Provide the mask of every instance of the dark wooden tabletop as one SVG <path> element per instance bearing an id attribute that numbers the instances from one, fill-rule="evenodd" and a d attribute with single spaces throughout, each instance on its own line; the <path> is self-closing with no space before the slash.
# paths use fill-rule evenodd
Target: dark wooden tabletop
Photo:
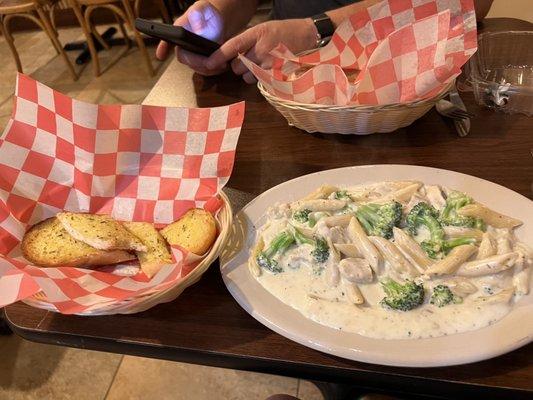
<path id="1" fill-rule="evenodd" d="M 30 340 L 60 345 L 271 373 L 324 381 L 350 383 L 374 390 L 414 393 L 453 398 L 484 395 L 488 398 L 524 398 L 533 396 L 533 345 L 529 345 L 503 356 L 490 360 L 462 366 L 422 369 L 387 367 L 350 361 L 318 352 L 295 343 L 265 328 L 238 306 L 224 285 L 216 262 L 197 284 L 189 288 L 176 300 L 139 314 L 98 317 L 65 316 L 32 308 L 21 303 L 6 307 L 7 320 L 16 333 Z M 326 169 L 355 165 L 391 163 L 430 166 L 466 173 L 498 183 L 532 199 L 533 165 L 533 119 L 522 115 L 507 115 L 480 108 L 475 104 L 471 93 L 461 94 L 468 109 L 475 114 L 470 135 L 459 139 L 450 123 L 444 120 L 433 110 L 410 126 L 390 134 L 377 134 L 363 137 L 311 134 L 289 127 L 283 117 L 267 104 L 255 86 L 248 86 L 229 76 L 206 79 L 183 72 L 177 64 L 172 64 L 148 99 L 152 103 L 208 106 L 225 105 L 242 99 L 246 99 L 246 116 L 239 143 L 234 171 L 228 187 L 254 196 L 293 177 Z M 485 22 L 492 29 L 531 29 L 531 25 L 522 21 L 498 19 Z"/>

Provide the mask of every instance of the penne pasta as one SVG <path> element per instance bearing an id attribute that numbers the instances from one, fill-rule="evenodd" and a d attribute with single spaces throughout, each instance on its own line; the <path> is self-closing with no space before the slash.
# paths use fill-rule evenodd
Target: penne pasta
<path id="1" fill-rule="evenodd" d="M 510 234 L 507 232 L 497 238 L 496 241 L 497 254 L 504 254 L 508 253 L 512 251 L 510 240 Z"/>
<path id="2" fill-rule="evenodd" d="M 256 244 L 252 250 L 250 257 L 248 261 L 248 266 L 251 273 L 256 277 L 260 276 L 262 273 L 262 271 L 260 267 L 257 263 L 256 259 L 260 252 L 263 250 L 264 246 L 264 241 L 262 237 L 263 236 L 260 236 Z"/>
<path id="3" fill-rule="evenodd" d="M 522 295 L 526 295 L 529 293 L 530 279 L 530 274 L 531 268 L 522 268 L 515 273 L 513 277 L 513 284 L 515 288 L 517 294 Z"/>
<path id="4" fill-rule="evenodd" d="M 499 213 L 479 203 L 470 204 L 458 209 L 457 211 L 460 215 L 473 217 L 482 219 L 486 223 L 496 228 L 507 228 L 511 229 L 516 227 L 522 225 L 522 221 Z"/>
<path id="5" fill-rule="evenodd" d="M 483 239 L 484 232 L 478 229 L 460 227 L 452 226 L 444 226 L 443 228 L 446 236 L 451 239 L 455 238 L 468 237 L 475 238 L 479 242 Z"/>
<path id="6" fill-rule="evenodd" d="M 307 200 L 324 199 L 328 197 L 332 193 L 338 191 L 339 189 L 338 187 L 329 185 L 323 185 L 303 198 L 302 200 Z"/>
<path id="7" fill-rule="evenodd" d="M 444 275 L 453 273 L 466 261 L 476 252 L 476 247 L 473 245 L 461 245 L 453 248 L 447 256 L 441 260 L 432 265 L 426 270 L 426 274 L 430 276 L 435 275 Z"/>
<path id="8" fill-rule="evenodd" d="M 325 217 L 322 219 L 324 222 L 328 227 L 332 227 L 339 226 L 345 228 L 348 226 L 353 214 L 343 214 L 341 215 L 336 215 Z"/>
<path id="9" fill-rule="evenodd" d="M 465 297 L 478 291 L 476 286 L 470 282 L 467 278 L 461 277 L 455 277 L 445 281 L 445 285 L 449 287 L 452 292 L 460 297 Z"/>
<path id="10" fill-rule="evenodd" d="M 345 243 L 347 240 L 345 233 L 345 229 L 339 226 L 335 226 L 329 229 L 329 235 L 331 239 L 332 243 Z"/>
<path id="11" fill-rule="evenodd" d="M 468 262 L 460 266 L 456 273 L 459 276 L 475 277 L 494 274 L 504 271 L 513 267 L 518 257 L 518 253 L 514 252 L 504 254 L 496 255 L 483 259 Z"/>
<path id="12" fill-rule="evenodd" d="M 357 247 L 357 246 L 352 243 L 349 244 L 335 243 L 334 246 L 339 252 L 345 256 L 353 258 L 359 258 L 363 257 L 362 253 L 360 253 Z"/>
<path id="13" fill-rule="evenodd" d="M 305 236 L 309 238 L 311 238 L 315 235 L 317 226 L 316 224 L 313 228 L 311 228 L 304 226 L 298 226 L 297 229 Z"/>
<path id="14" fill-rule="evenodd" d="M 445 207 L 446 201 L 443 196 L 441 188 L 437 185 L 427 185 L 426 187 L 425 185 L 426 192 L 426 196 L 429 201 L 430 204 L 437 210 L 441 210 Z"/>
<path id="15" fill-rule="evenodd" d="M 327 241 L 330 251 L 330 256 L 332 259 L 326 267 L 325 274 L 325 279 L 329 286 L 337 286 L 340 280 L 339 264 L 340 260 L 340 255 L 331 242 L 331 240 L 328 236 Z"/>
<path id="16" fill-rule="evenodd" d="M 304 200 L 298 201 L 292 204 L 291 208 L 298 210 L 307 209 L 311 211 L 336 211 L 340 210 L 345 207 L 347 203 L 345 200 L 327 199 L 314 199 L 310 200 Z"/>
<path id="17" fill-rule="evenodd" d="M 515 267 L 513 278 L 513 284 L 515 288 L 515 292 L 519 295 L 526 295 L 529 293 L 530 285 L 530 277 L 531 269 L 530 265 L 531 261 L 531 257 L 530 250 L 526 246 L 519 242 L 514 248 L 518 255 Z"/>
<path id="18" fill-rule="evenodd" d="M 358 286 L 354 283 L 346 283 L 344 287 L 348 300 L 354 304 L 357 305 L 364 304 L 365 300 Z"/>
<path id="19" fill-rule="evenodd" d="M 386 203 L 393 200 L 397 201 L 401 203 L 407 203 L 411 198 L 418 190 L 422 184 L 418 182 L 412 183 L 402 188 L 377 199 L 373 201 L 373 203 L 380 204 Z"/>
<path id="20" fill-rule="evenodd" d="M 395 243 L 411 262 L 420 273 L 424 272 L 427 267 L 428 267 L 435 262 L 429 258 L 419 245 L 410 235 L 399 228 L 393 227 L 393 232 Z"/>
<path id="21" fill-rule="evenodd" d="M 487 232 L 485 232 L 482 237 L 482 238 L 478 251 L 476 258 L 477 259 L 482 259 L 487 258 L 496 254 L 497 253 L 497 249 L 490 234 Z"/>
<path id="22" fill-rule="evenodd" d="M 497 293 L 489 296 L 481 296 L 476 298 L 475 301 L 480 304 L 485 304 L 508 303 L 514 295 L 514 288 L 508 288 L 504 289 Z"/>
<path id="23" fill-rule="evenodd" d="M 368 237 L 372 243 L 376 246 L 384 258 L 398 274 L 402 275 L 406 275 L 410 277 L 414 277 L 420 274 L 409 262 L 405 257 L 399 250 L 394 243 L 391 242 L 384 238 L 376 236 Z"/>
<path id="24" fill-rule="evenodd" d="M 369 263 L 376 274 L 379 270 L 380 264 L 381 264 L 382 258 L 380 254 L 376 248 L 370 241 L 368 237 L 359 222 L 356 217 L 352 217 L 348 226 L 348 235 L 359 251 Z"/>

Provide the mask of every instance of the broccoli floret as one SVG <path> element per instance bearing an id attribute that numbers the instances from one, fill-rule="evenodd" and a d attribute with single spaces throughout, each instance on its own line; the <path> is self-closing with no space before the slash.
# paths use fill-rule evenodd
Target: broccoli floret
<path id="1" fill-rule="evenodd" d="M 274 273 L 278 273 L 284 271 L 279 265 L 277 261 L 272 258 L 277 254 L 282 254 L 291 246 L 295 243 L 295 239 L 293 235 L 288 232 L 282 232 L 277 236 L 273 239 L 268 248 L 259 254 L 256 259 L 259 266 L 268 270 Z"/>
<path id="2" fill-rule="evenodd" d="M 440 284 L 434 287 L 433 292 L 430 299 L 430 303 L 439 307 L 445 306 L 451 303 L 462 303 L 462 298 L 455 295 L 453 293 L 448 286 Z"/>
<path id="3" fill-rule="evenodd" d="M 302 234 L 302 232 L 295 227 L 292 227 L 293 231 L 293 235 L 295 240 L 297 244 L 308 244 L 314 247 L 311 254 L 316 262 L 320 263 L 324 263 L 329 257 L 330 250 L 327 242 L 324 238 L 316 237 L 313 239 L 309 238 Z"/>
<path id="4" fill-rule="evenodd" d="M 393 228 L 399 224 L 402 213 L 402 208 L 401 204 L 395 201 L 394 201 L 380 205 L 381 204 L 368 204 L 360 206 L 357 210 L 356 213 L 357 218 L 366 231 L 368 235 L 379 236 L 389 239 L 393 236 Z"/>
<path id="5" fill-rule="evenodd" d="M 392 279 L 388 278 L 380 282 L 386 294 L 386 296 L 381 301 L 382 306 L 401 311 L 409 311 L 421 305 L 424 300 L 424 290 L 423 286 L 412 281 L 408 281 L 402 285 Z"/>
<path id="6" fill-rule="evenodd" d="M 463 216 L 457 213 L 457 210 L 469 204 L 473 204 L 473 199 L 464 193 L 455 191 L 450 193 L 446 200 L 445 206 L 440 215 L 439 219 L 442 224 L 462 227 L 473 228 L 484 230 L 486 229 L 486 225 L 482 219 L 468 216 Z"/>
<path id="7" fill-rule="evenodd" d="M 421 246 L 430 258 L 438 258 L 441 253 L 444 240 L 444 231 L 438 219 L 438 212 L 430 205 L 424 202 L 420 202 L 413 207 L 406 217 L 407 228 L 412 235 L 416 235 L 420 226 L 424 226 L 430 231 L 430 239 L 422 242 Z"/>
<path id="8" fill-rule="evenodd" d="M 346 190 L 342 190 L 334 192 L 333 197 L 334 199 L 343 200 L 349 200 L 351 201 L 352 199 Z"/>
<path id="9" fill-rule="evenodd" d="M 416 235 L 420 226 L 423 225 L 429 230 L 431 237 L 431 241 L 438 243 L 442 241 L 444 237 L 444 231 L 438 220 L 438 212 L 430 205 L 424 202 L 420 202 L 413 207 L 406 217 L 407 228 L 412 235 Z"/>
<path id="10" fill-rule="evenodd" d="M 319 263 L 323 263 L 329 258 L 330 250 L 326 240 L 322 238 L 318 237 L 316 237 L 314 243 L 315 241 L 315 247 L 311 253 L 314 259 Z"/>
<path id="11" fill-rule="evenodd" d="M 476 239 L 468 237 L 461 237 L 455 239 L 439 242 L 436 243 L 430 240 L 424 241 L 420 244 L 422 248 L 430 258 L 435 259 L 439 259 L 447 254 L 455 247 L 462 245 L 472 244 L 476 243 Z"/>
<path id="12" fill-rule="evenodd" d="M 304 209 L 294 212 L 293 217 L 294 220 L 303 224 L 309 222 L 309 215 L 311 212 L 311 210 L 309 209 Z"/>

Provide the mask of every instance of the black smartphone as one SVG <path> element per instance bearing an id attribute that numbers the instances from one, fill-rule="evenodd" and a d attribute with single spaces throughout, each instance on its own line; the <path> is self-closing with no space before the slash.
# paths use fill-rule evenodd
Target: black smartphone
<path id="1" fill-rule="evenodd" d="M 219 44 L 189 31 L 180 26 L 175 26 L 138 18 L 135 21 L 135 26 L 137 30 L 152 37 L 157 38 L 178 46 L 188 51 L 205 56 L 209 56 L 221 46 Z"/>

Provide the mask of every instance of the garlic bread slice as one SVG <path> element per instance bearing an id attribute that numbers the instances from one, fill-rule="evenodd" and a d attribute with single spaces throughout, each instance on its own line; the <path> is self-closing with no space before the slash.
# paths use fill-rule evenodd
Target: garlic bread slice
<path id="1" fill-rule="evenodd" d="M 134 255 L 122 250 L 105 251 L 94 248 L 72 237 L 64 228 L 62 224 L 56 217 L 45 220 L 35 225 L 27 231 L 23 238 L 21 246 L 24 257 L 30 262 L 38 266 L 45 267 L 82 267 L 114 264 L 135 259 Z"/>
<path id="2" fill-rule="evenodd" d="M 57 213 L 57 218 L 62 224 L 66 231 L 76 239 L 85 243 L 95 248 L 103 250 L 124 250 L 147 251 L 147 247 L 134 235 L 132 234 L 119 222 L 106 215 L 102 215 L 83 213 L 65 212 Z"/>
<path id="3" fill-rule="evenodd" d="M 167 244 L 162 236 L 155 228 L 152 224 L 145 222 L 124 222 L 123 225 L 127 230 L 141 240 L 142 243 L 147 247 L 147 251 L 137 251 L 136 254 L 140 263 L 141 270 L 150 278 L 157 274 L 163 265 L 172 263 L 172 257 Z"/>

